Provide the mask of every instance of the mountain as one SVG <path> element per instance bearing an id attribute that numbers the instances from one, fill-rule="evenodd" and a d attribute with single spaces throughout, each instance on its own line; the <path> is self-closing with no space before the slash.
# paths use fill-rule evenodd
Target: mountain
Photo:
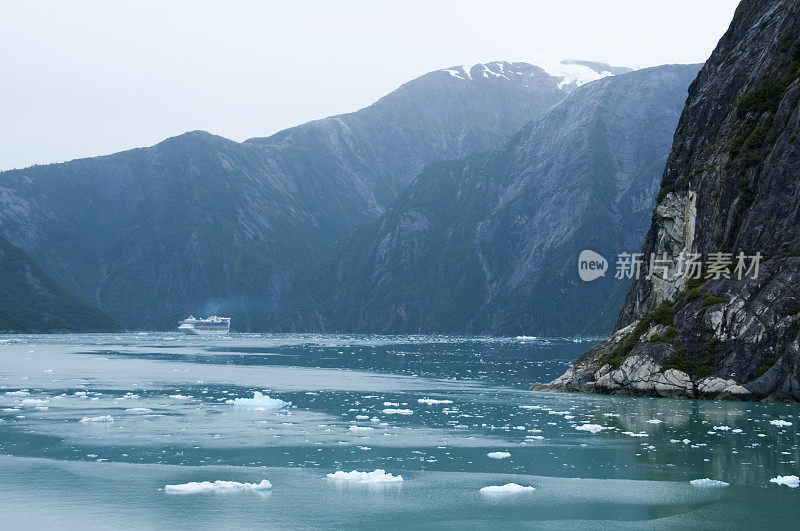
<path id="1" fill-rule="evenodd" d="M 575 273 L 578 253 L 587 247 L 608 256 L 623 251 L 633 252 L 645 236 L 661 175 L 688 86 L 699 70 L 699 65 L 670 65 L 600 79 L 579 88 L 519 132 L 503 148 L 475 156 L 430 164 L 380 218 L 362 227 L 332 249 L 327 258 L 315 266 L 315 290 L 330 313 L 330 330 L 393 333 L 425 332 L 479 334 L 548 334 L 603 333 L 611 329 L 628 284 L 609 277 L 590 283 L 581 282 Z"/>
<path id="2" fill-rule="evenodd" d="M 322 317 L 302 281 L 310 264 L 333 242 L 379 214 L 427 163 L 498 147 L 515 132 L 584 82 L 612 74 L 602 66 L 564 65 L 552 76 L 539 67 L 522 63 L 496 62 L 434 71 L 408 83 L 372 105 L 357 112 L 316 121 L 268 137 L 239 143 L 196 130 L 156 145 L 105 156 L 0 173 L 0 234 L 22 249 L 59 281 L 130 328 L 166 328 L 188 313 L 223 312 L 232 316 L 237 330 L 314 330 L 322 327 Z"/>
<path id="3" fill-rule="evenodd" d="M 119 326 L 109 317 L 100 310 L 63 288 L 48 275 L 23 252 L 5 240 L 0 239 L 0 332 L 25 332 L 30 333 L 53 332 L 87 332 L 91 331 L 104 332 L 119 330 Z"/>
<path id="4" fill-rule="evenodd" d="M 643 250 L 646 257 L 653 253 L 676 265 L 649 278 L 639 278 L 629 291 L 614 335 L 578 360 L 568 372 L 544 388 L 681 397 L 800 400 L 800 180 L 800 108 L 800 4 L 792 0 L 746 0 L 740 3 L 730 27 L 691 87 L 661 184 L 662 188 Z M 700 276 L 676 274 L 678 259 L 698 254 L 703 267 Z"/>

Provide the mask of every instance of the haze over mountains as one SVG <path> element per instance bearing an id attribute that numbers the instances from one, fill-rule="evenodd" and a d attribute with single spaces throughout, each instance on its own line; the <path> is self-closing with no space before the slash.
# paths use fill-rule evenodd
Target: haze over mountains
<path id="1" fill-rule="evenodd" d="M 579 326 L 568 318 L 560 329 L 540 299 L 543 267 L 557 268 L 582 238 L 575 236 L 608 222 L 631 223 L 630 234 L 610 236 L 606 243 L 612 247 L 642 236 L 678 114 L 696 67 L 660 67 L 632 73 L 597 63 L 575 62 L 545 69 L 524 63 L 497 62 L 437 70 L 410 82 L 363 110 L 308 123 L 267 137 L 238 143 L 197 130 L 157 144 L 111 155 L 0 173 L 0 234 L 27 253 L 62 285 L 100 307 L 127 328 L 169 328 L 189 312 L 231 314 L 236 330 L 428 331 L 509 333 L 518 330 L 571 332 L 600 331 L 612 324 L 605 309 L 591 324 Z M 388 232 L 402 231 L 425 200 L 431 201 L 426 216 L 438 216 L 430 237 L 449 243 L 433 245 L 414 257 L 416 275 L 386 276 L 388 264 L 364 265 Z M 437 294 L 434 300 L 408 299 L 423 309 L 402 317 L 406 287 L 384 298 L 386 308 L 374 307 L 374 284 L 384 288 L 388 285 L 421 286 Z M 468 305 L 462 304 L 465 292 L 483 293 Z M 579 213 L 580 204 L 599 214 L 596 220 Z M 499 148 L 524 127 L 500 152 L 465 158 Z M 576 286 L 564 285 L 562 291 L 572 298 Z M 504 315 L 499 306 L 512 309 L 516 316 Z M 438 279 L 431 271 L 449 271 Z"/>

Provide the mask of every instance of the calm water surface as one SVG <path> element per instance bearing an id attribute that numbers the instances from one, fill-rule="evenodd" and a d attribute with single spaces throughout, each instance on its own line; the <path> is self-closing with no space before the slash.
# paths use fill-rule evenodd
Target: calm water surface
<path id="1" fill-rule="evenodd" d="M 525 339 L 309 335 L 234 335 L 218 338 L 149 334 L 0 337 L 0 527 L 138 528 L 245 527 L 452 528 L 470 527 L 595 528 L 788 528 L 800 518 L 800 491 L 770 482 L 776 476 L 798 475 L 798 405 L 710 402 L 528 392 L 530 382 L 553 379 L 593 343 L 564 339 Z M 256 482 L 270 480 L 273 489 L 173 495 L 164 486 L 199 481 Z M 328 472 L 378 469 L 403 476 L 403 483 L 362 484 L 326 479 Z M 292 404 L 280 410 L 239 407 L 233 400 L 253 397 L 256 391 Z M 536 489 L 516 494 L 486 495 L 479 489 L 513 482 Z M 705 477 L 729 483 L 727 487 L 695 487 L 688 481 Z M 598 433 L 576 429 L 588 423 L 601 427 Z M 508 458 L 489 458 L 492 452 L 508 452 Z"/>

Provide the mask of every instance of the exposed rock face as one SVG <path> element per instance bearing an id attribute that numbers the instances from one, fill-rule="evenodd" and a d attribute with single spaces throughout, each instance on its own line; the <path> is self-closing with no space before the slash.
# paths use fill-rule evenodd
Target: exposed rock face
<path id="1" fill-rule="evenodd" d="M 331 250 L 329 258 L 316 266 L 316 291 L 332 311 L 330 323 L 332 330 L 387 333 L 527 334 L 554 335 L 606 333 L 612 329 L 628 285 L 609 277 L 584 284 L 575 275 L 576 258 L 586 246 L 606 256 L 637 248 L 646 233 L 662 170 L 689 85 L 700 65 L 667 65 L 607 78 L 582 86 L 515 135 L 502 149 L 477 156 L 429 165 L 380 218 L 362 227 Z M 695 215 L 690 207 L 680 212 L 681 219 Z"/>
<path id="2" fill-rule="evenodd" d="M 742 1 L 728 30 L 691 87 L 662 182 L 662 192 L 643 251 L 647 258 L 652 252 L 676 262 L 682 250 L 708 257 L 710 253 L 723 252 L 737 254 L 766 256 L 756 276 L 709 278 L 705 271 L 701 280 L 641 278 L 633 283 L 621 313 L 616 334 L 583 356 L 566 374 L 550 384 L 554 388 L 598 392 L 660 395 L 707 398 L 758 398 L 774 400 L 800 400 L 800 145 L 797 138 L 800 133 L 800 4 L 794 0 Z"/>

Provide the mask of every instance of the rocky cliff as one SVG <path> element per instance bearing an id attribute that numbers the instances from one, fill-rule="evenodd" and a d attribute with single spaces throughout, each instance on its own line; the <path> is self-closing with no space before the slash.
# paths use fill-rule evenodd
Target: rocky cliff
<path id="1" fill-rule="evenodd" d="M 584 355 L 565 374 L 551 383 L 533 388 L 698 398 L 800 400 L 800 177 L 800 109 L 800 4 L 794 0 L 744 0 L 739 6 L 730 27 L 691 86 L 662 181 L 661 190 L 643 250 L 645 261 L 653 254 L 672 265 L 636 279 L 628 294 L 613 336 Z M 704 266 L 698 275 L 678 274 L 681 259 L 695 255 Z"/>

